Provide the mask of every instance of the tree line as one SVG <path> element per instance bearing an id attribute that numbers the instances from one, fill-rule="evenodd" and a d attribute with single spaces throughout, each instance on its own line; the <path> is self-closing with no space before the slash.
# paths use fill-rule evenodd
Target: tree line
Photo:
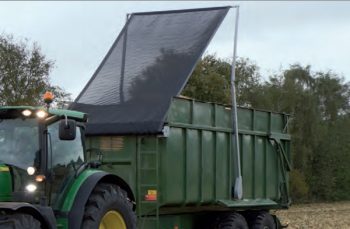
<path id="1" fill-rule="evenodd" d="M 310 65 L 293 64 L 277 73 L 263 77 L 257 64 L 246 58 L 239 58 L 237 62 L 236 75 L 237 101 L 238 105 L 287 113 L 292 115 L 292 120 L 289 125 L 292 141 L 292 153 L 293 169 L 291 173 L 291 194 L 295 202 L 316 201 L 349 200 L 350 198 L 350 106 L 350 84 L 340 75 L 332 71 L 313 71 Z M 218 58 L 214 55 L 205 55 L 197 66 L 189 80 L 182 94 L 199 100 L 227 104 L 231 104 L 230 83 L 230 61 Z"/>

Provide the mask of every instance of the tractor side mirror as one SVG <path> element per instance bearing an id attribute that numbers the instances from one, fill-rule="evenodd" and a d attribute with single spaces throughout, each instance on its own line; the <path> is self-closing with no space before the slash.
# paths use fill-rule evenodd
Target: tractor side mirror
<path id="1" fill-rule="evenodd" d="M 60 121 L 59 126 L 59 139 L 62 140 L 74 140 L 76 137 L 76 122 L 77 121 L 68 119 L 64 119 Z"/>

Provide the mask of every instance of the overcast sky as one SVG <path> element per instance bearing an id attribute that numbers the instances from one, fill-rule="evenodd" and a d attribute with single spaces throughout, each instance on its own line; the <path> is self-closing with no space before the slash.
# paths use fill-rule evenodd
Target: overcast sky
<path id="1" fill-rule="evenodd" d="M 50 59 L 55 61 L 55 67 L 50 75 L 53 83 L 62 87 L 76 97 L 82 89 L 100 63 L 125 23 L 126 13 L 160 10 L 167 10 L 231 5 L 236 4 L 240 5 L 240 15 L 238 49 L 238 56 L 248 57 L 257 63 L 265 77 L 270 74 L 297 62 L 312 65 L 314 71 L 323 71 L 332 70 L 344 76 L 350 82 L 349 58 L 350 54 L 350 2 L 319 1 L 301 2 L 279 2 L 275 1 L 267 2 L 242 2 L 222 1 L 203 2 L 175 1 L 111 2 L 91 2 L 65 2 L 61 1 L 53 2 L 6 2 L 0 1 L 0 33 L 12 34 L 17 38 L 27 38 L 38 43 L 41 47 L 44 54 Z M 228 58 L 232 57 L 232 50 L 234 18 L 234 10 L 231 10 L 209 46 L 206 53 L 216 53 L 218 57 Z"/>

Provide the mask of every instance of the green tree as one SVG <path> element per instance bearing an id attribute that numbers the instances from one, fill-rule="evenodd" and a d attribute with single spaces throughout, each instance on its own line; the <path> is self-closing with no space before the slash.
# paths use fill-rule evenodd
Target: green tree
<path id="1" fill-rule="evenodd" d="M 260 102 L 260 94 L 262 93 L 261 76 L 259 72 L 259 68 L 256 63 L 252 61 L 248 58 L 238 58 L 236 65 L 235 73 L 236 77 L 236 81 L 235 83 L 237 90 L 237 104 L 240 106 L 245 106 L 250 107 Z"/>
<path id="2" fill-rule="evenodd" d="M 227 60 L 218 58 L 214 55 L 206 55 L 199 61 L 187 84 L 182 93 L 182 95 L 197 99 L 197 100 L 213 102 L 224 104 L 231 104 L 231 87 L 230 83 L 231 69 L 231 63 Z M 236 77 L 237 99 L 237 104 L 249 106 L 251 101 L 255 101 L 256 96 L 255 94 L 260 85 L 260 76 L 257 65 L 247 58 L 238 58 L 236 65 Z"/>
<path id="3" fill-rule="evenodd" d="M 322 73 L 322 72 L 315 73 L 315 93 L 318 99 L 319 115 L 323 132 L 320 138 L 319 144 L 315 148 L 311 165 L 312 177 L 310 185 L 313 197 L 317 199 L 327 200 L 342 199 L 350 198 L 350 192 L 345 192 L 350 184 L 347 178 L 350 174 L 348 167 L 350 161 L 349 152 L 350 148 L 349 141 L 349 134 L 347 130 L 350 126 L 349 117 L 349 103 L 350 99 L 349 92 L 349 83 L 344 83 L 344 79 L 340 77 L 336 74 L 331 72 Z"/>
<path id="4" fill-rule="evenodd" d="M 197 99 L 203 101 L 215 102 L 225 104 L 230 104 L 230 68 L 231 68 L 230 64 L 223 60 L 215 57 L 215 55 L 206 55 L 200 60 L 190 78 L 187 84 L 182 93 L 182 95 Z"/>
<path id="5" fill-rule="evenodd" d="M 346 130 L 350 127 L 350 117 L 349 112 L 348 114 L 340 116 L 337 121 L 335 130 L 334 135 L 336 140 L 337 141 L 333 143 L 334 147 L 330 153 L 331 158 L 335 154 L 333 161 L 334 161 L 335 167 L 333 173 L 335 179 L 333 188 L 334 194 L 332 199 L 339 200 L 350 200 L 350 168 L 349 164 L 350 160 L 350 131 Z"/>
<path id="6" fill-rule="evenodd" d="M 62 89 L 50 83 L 49 74 L 54 64 L 53 61 L 47 59 L 41 50 L 37 43 L 29 44 L 28 40 L 16 41 L 11 35 L 2 35 L 0 38 L 0 105 L 38 105 L 42 104 L 42 94 L 47 90 L 51 90 L 54 94 L 58 103 L 64 100 L 70 100 L 70 95 Z"/>
<path id="7" fill-rule="evenodd" d="M 350 98 L 349 91 L 350 87 L 349 83 L 345 83 L 343 78 L 339 77 L 333 72 L 330 71 L 325 73 L 319 71 L 316 75 L 316 84 L 315 86 L 317 95 L 318 95 L 320 109 L 322 116 L 323 120 L 328 120 L 332 122 L 336 121 L 337 117 L 342 114 L 349 113 L 349 104 Z"/>

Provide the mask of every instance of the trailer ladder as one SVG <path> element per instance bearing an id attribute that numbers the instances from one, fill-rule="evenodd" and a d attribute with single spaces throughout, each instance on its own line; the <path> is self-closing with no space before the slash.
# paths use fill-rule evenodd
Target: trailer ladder
<path id="1" fill-rule="evenodd" d="M 138 228 L 143 229 L 144 227 L 149 228 L 145 225 L 152 225 L 152 228 L 159 229 L 159 168 L 158 145 L 158 139 L 156 136 L 155 140 L 155 144 L 156 148 L 152 150 L 146 150 L 142 149 L 142 138 L 138 138 L 138 170 L 137 168 L 138 176 Z M 146 160 L 147 162 L 145 163 L 141 160 Z"/>

